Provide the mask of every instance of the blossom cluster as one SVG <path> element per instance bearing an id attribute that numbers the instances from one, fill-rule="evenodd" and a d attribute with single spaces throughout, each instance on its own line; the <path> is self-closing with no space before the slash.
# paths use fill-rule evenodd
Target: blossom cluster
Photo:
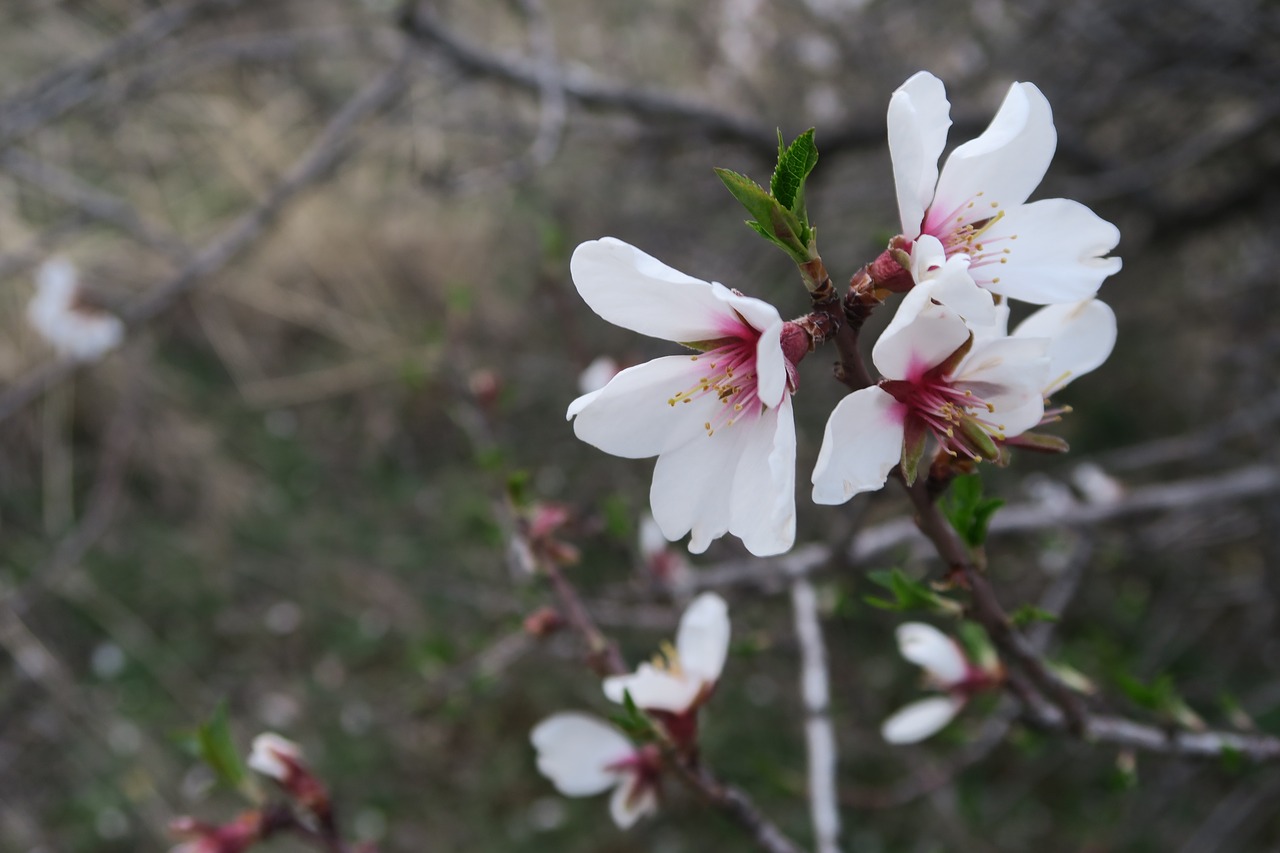
<path id="1" fill-rule="evenodd" d="M 923 71 L 908 79 L 889 100 L 888 129 L 901 230 L 877 265 L 879 293 L 905 292 L 894 317 L 871 350 L 880 379 L 845 396 L 830 415 L 811 480 L 816 504 L 840 504 L 860 493 L 880 489 L 895 468 L 911 483 L 931 442 L 937 460 L 1005 462 L 1010 447 L 1061 448 L 1061 441 L 1031 432 L 1064 411 L 1047 407 L 1048 396 L 1104 362 L 1116 341 L 1115 314 L 1095 296 L 1104 279 L 1119 270 L 1121 261 L 1108 255 L 1119 241 L 1118 229 L 1078 202 L 1064 199 L 1027 200 L 1045 175 L 1057 144 L 1051 111 L 1045 96 L 1031 83 L 1014 83 L 986 131 L 953 150 L 939 169 L 951 121 L 942 81 Z M 680 343 L 692 351 L 625 368 L 573 401 L 567 410 L 577 437 L 609 453 L 628 458 L 657 457 L 650 495 L 653 518 L 668 540 L 690 536 L 689 551 L 700 554 L 720 535 L 733 534 L 756 556 L 778 555 L 794 545 L 796 436 L 791 399 L 798 389 L 798 364 L 817 342 L 803 322 L 786 322 L 772 305 L 715 282 L 693 278 L 612 237 L 580 244 L 570 261 L 573 281 L 588 306 L 610 322 L 645 335 Z M 1010 301 L 1043 306 L 1009 331 Z"/>
<path id="2" fill-rule="evenodd" d="M 634 673 L 607 677 L 602 688 L 609 701 L 635 707 L 662 728 L 656 735 L 674 750 L 690 752 L 696 744 L 698 711 L 711 696 L 725 664 L 729 648 L 730 626 L 726 601 L 715 593 L 704 593 L 694 599 L 681 618 L 674 647 L 667 644 L 653 661 L 641 664 Z M 616 824 L 623 830 L 657 809 L 663 762 L 663 750 L 655 743 L 636 744 L 613 725 L 593 715 L 576 712 L 560 712 L 545 719 L 532 730 L 531 741 L 537 752 L 537 767 L 567 797 L 589 796 L 613 789 L 609 808 Z"/>

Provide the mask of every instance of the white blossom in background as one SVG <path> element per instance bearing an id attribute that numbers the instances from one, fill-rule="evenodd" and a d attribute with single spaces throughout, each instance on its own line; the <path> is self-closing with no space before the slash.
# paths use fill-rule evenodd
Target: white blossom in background
<path id="1" fill-rule="evenodd" d="M 550 780 L 561 794 L 571 797 L 592 796 L 613 788 L 610 804 L 611 815 L 619 828 L 627 829 L 640 818 L 658 810 L 657 785 L 660 772 L 660 758 L 655 748 L 638 747 L 611 725 L 592 715 L 562 711 L 540 722 L 531 732 L 531 741 L 537 753 L 537 765 L 540 772 Z"/>
<path id="2" fill-rule="evenodd" d="M 920 72 L 908 79 L 892 96 L 888 110 L 888 131 L 903 237 L 912 242 L 929 235 L 939 240 L 947 255 L 963 254 L 970 257 L 969 271 L 977 284 L 999 295 L 1039 304 L 1074 302 L 1094 295 L 1105 278 L 1121 269 L 1121 260 L 1106 256 L 1119 242 L 1119 230 L 1080 203 L 1060 198 L 1026 202 L 1048 169 L 1058 141 L 1049 104 L 1038 88 L 1029 83 L 1014 83 L 990 125 L 980 136 L 954 149 L 939 173 L 937 164 L 947 140 L 950 106 L 941 80 L 927 72 Z"/>
<path id="3" fill-rule="evenodd" d="M 295 743 L 273 733 L 263 733 L 254 738 L 247 764 L 253 770 L 282 784 L 286 782 L 302 760 L 302 749 Z"/>
<path id="4" fill-rule="evenodd" d="M 657 582 L 680 597 L 681 592 L 688 591 L 693 581 L 692 571 L 688 561 L 682 553 L 673 549 L 651 515 L 645 514 L 639 522 L 638 539 L 638 548 L 645 571 L 649 580 Z"/>
<path id="5" fill-rule="evenodd" d="M 932 735 L 946 726 L 964 706 L 973 693 L 994 686 L 999 678 L 999 674 L 977 666 L 969 660 L 957 642 L 928 624 L 912 622 L 897 627 L 896 636 L 900 653 L 908 660 L 924 669 L 927 684 L 943 694 L 909 703 L 882 723 L 881 732 L 886 741 L 896 744 L 915 743 Z"/>
<path id="6" fill-rule="evenodd" d="M 42 264 L 36 273 L 36 291 L 27 308 L 27 321 L 59 354 L 86 362 L 95 361 L 120 344 L 124 335 L 124 326 L 120 318 L 80 304 L 77 271 L 71 262 L 62 258 L 53 258 Z"/>
<path id="7" fill-rule="evenodd" d="M 595 359 L 579 374 L 578 385 L 580 394 L 589 394 L 602 388 L 621 370 L 618 363 L 609 356 L 600 356 Z"/>
<path id="8" fill-rule="evenodd" d="M 813 475 L 813 500 L 820 504 L 840 504 L 859 493 L 882 488 L 891 470 L 902 461 L 910 479 L 930 434 L 944 451 L 976 460 L 997 458 L 997 444 L 1040 424 L 1044 411 L 1042 389 L 1047 385 L 1049 340 L 1041 338 L 1003 336 L 991 331 L 978 338 L 958 314 L 912 290 L 874 347 L 871 358 L 884 377 L 878 385 L 853 392 L 841 401 L 830 416 Z"/>
<path id="9" fill-rule="evenodd" d="M 795 535 L 794 473 L 796 444 L 791 395 L 795 387 L 795 364 L 807 349 L 807 340 L 798 354 L 784 355 L 784 323 L 773 305 L 680 273 L 622 241 L 606 238 L 579 245 L 570 263 L 577 291 L 594 311 L 608 321 L 640 333 L 685 344 L 697 353 L 664 357 L 620 371 L 602 388 L 579 397 L 567 409 L 577 437 L 609 453 L 628 458 L 658 457 L 650 494 L 651 512 L 664 535 L 673 542 L 692 532 L 688 550 L 699 554 L 726 532 L 740 537 L 749 551 L 759 557 L 781 553 L 792 547 Z"/>
<path id="10" fill-rule="evenodd" d="M 689 744 L 696 733 L 696 711 L 710 696 L 722 671 L 727 657 L 731 632 L 726 603 L 717 593 L 705 592 L 694 599 L 682 615 L 674 647 L 665 644 L 662 653 L 652 661 L 641 664 L 633 674 L 606 678 L 603 685 L 605 695 L 613 702 L 624 703 L 624 694 L 629 693 L 636 706 L 657 716 L 675 740 Z"/>

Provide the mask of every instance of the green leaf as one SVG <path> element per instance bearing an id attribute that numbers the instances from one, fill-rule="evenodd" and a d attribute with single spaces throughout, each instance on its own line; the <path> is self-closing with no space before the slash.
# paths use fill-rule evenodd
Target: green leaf
<path id="1" fill-rule="evenodd" d="M 1020 628 L 1036 622 L 1045 622 L 1056 623 L 1061 619 L 1058 615 L 1046 610 L 1030 604 L 1022 604 L 1010 614 L 1010 620 L 1013 625 Z"/>
<path id="2" fill-rule="evenodd" d="M 656 739 L 656 735 L 652 723 L 644 713 L 637 707 L 628 690 L 624 690 L 622 712 L 610 715 L 610 720 L 634 740 L 643 742 Z"/>
<path id="3" fill-rule="evenodd" d="M 1129 674 L 1121 672 L 1116 675 L 1117 684 L 1134 704 L 1153 712 L 1171 722 L 1187 729 L 1201 730 L 1206 726 L 1198 714 L 1190 707 L 1176 690 L 1172 677 L 1167 674 L 1160 675 L 1147 685 Z"/>
<path id="4" fill-rule="evenodd" d="M 940 506 L 946 517 L 965 543 L 972 548 L 980 547 L 985 541 L 991 519 L 996 511 L 1005 504 L 1003 500 L 994 498 L 983 498 L 981 478 L 977 473 L 954 479 Z"/>
<path id="5" fill-rule="evenodd" d="M 957 628 L 958 637 L 968 659 L 976 664 L 981 668 L 989 672 L 996 672 L 999 667 L 999 659 L 993 644 L 984 628 L 977 623 L 965 620 L 960 622 Z"/>
<path id="6" fill-rule="evenodd" d="M 922 610 L 957 615 L 963 610 L 958 602 L 940 595 L 925 584 L 910 578 L 898 568 L 886 571 L 868 571 L 867 576 L 870 581 L 890 591 L 894 596 L 892 600 L 873 596 L 865 596 L 864 601 L 876 608 L 897 611 Z"/>
<path id="7" fill-rule="evenodd" d="M 219 703 L 208 720 L 196 730 L 195 739 L 198 755 L 214 772 L 219 781 L 234 789 L 243 789 L 248 779 L 248 773 L 234 742 L 230 729 L 225 700 Z"/>
<path id="8" fill-rule="evenodd" d="M 772 195 L 784 208 L 797 213 L 803 209 L 803 192 L 804 182 L 815 166 L 818 158 L 818 154 L 814 140 L 815 129 L 811 128 L 799 136 L 788 146 L 784 146 L 782 134 L 778 132 L 779 151 L 777 164 L 771 180 L 770 189 Z M 801 216 L 801 222 L 806 218 Z"/>

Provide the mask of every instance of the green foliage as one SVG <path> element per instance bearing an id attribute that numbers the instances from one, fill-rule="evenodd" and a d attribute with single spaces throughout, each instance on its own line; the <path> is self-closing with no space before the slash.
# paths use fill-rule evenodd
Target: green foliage
<path id="1" fill-rule="evenodd" d="M 981 477 L 978 473 L 955 478 L 947 494 L 939 504 L 949 521 L 965 543 L 972 548 L 981 547 L 985 541 L 990 521 L 994 514 L 1005 503 L 1001 498 L 983 498 Z"/>
<path id="2" fill-rule="evenodd" d="M 963 610 L 958 602 L 940 595 L 925 584 L 910 578 L 899 569 L 895 568 L 887 571 L 873 571 L 867 573 L 868 579 L 891 592 L 894 596 L 893 600 L 872 596 L 865 596 L 864 601 L 877 608 L 899 612 L 917 610 L 957 615 Z"/>
<path id="3" fill-rule="evenodd" d="M 1056 623 L 1061 619 L 1058 615 L 1034 605 L 1027 603 L 1015 609 L 1010 615 L 1010 622 L 1016 627 L 1021 628 L 1036 622 L 1045 622 Z"/>
<path id="4" fill-rule="evenodd" d="M 647 742 L 656 740 L 658 736 L 651 721 L 637 706 L 628 690 L 624 690 L 622 712 L 610 715 L 610 720 L 632 739 L 639 742 Z"/>
<path id="5" fill-rule="evenodd" d="M 1199 730 L 1205 727 L 1202 719 L 1190 707 L 1176 690 L 1172 677 L 1167 674 L 1162 674 L 1149 683 L 1144 683 L 1135 677 L 1123 672 L 1116 674 L 1116 682 L 1119 687 L 1134 704 L 1158 715 L 1168 722 L 1190 729 Z"/>
<path id="6" fill-rule="evenodd" d="M 767 191 L 748 177 L 727 169 L 717 168 L 716 173 L 729 191 L 747 210 L 753 218 L 747 222 L 751 228 L 785 252 L 799 265 L 803 265 L 817 257 L 815 241 L 816 232 L 809 222 L 805 203 L 804 183 L 816 164 L 818 156 L 812 127 L 788 145 L 784 145 L 780 132 L 778 160 Z"/>
<path id="7" fill-rule="evenodd" d="M 218 781 L 228 787 L 248 793 L 250 784 L 250 777 L 231 733 L 226 703 L 222 701 L 218 704 L 207 721 L 199 726 L 191 733 L 188 744 L 202 761 L 212 769 Z"/>
<path id="8" fill-rule="evenodd" d="M 959 623 L 957 630 L 959 641 L 965 652 L 968 659 L 982 668 L 989 671 L 995 670 L 998 664 L 998 655 L 985 629 L 977 623 L 965 620 Z"/>

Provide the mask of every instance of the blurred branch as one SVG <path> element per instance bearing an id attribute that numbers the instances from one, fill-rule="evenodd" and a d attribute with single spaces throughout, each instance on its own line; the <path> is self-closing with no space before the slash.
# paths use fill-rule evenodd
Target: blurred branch
<path id="1" fill-rule="evenodd" d="M 173 305 L 179 298 L 238 257 L 261 237 L 286 206 L 304 190 L 328 176 L 349 151 L 353 131 L 366 118 L 384 109 L 400 95 L 406 84 L 406 70 L 411 58 L 407 52 L 396 63 L 364 87 L 338 111 L 303 154 L 257 206 L 240 216 L 196 254 L 179 273 L 126 307 L 121 316 L 131 329 L 148 322 Z M 84 364 L 71 358 L 59 358 L 40 365 L 0 393 L 0 421 L 6 420 L 49 388 L 72 377 Z"/>
<path id="2" fill-rule="evenodd" d="M 790 584 L 796 634 L 801 655 L 801 693 L 806 712 L 805 731 L 809 777 L 808 785 L 811 817 L 818 853 L 839 853 L 840 820 L 836 780 L 838 758 L 835 735 L 829 712 L 829 678 L 827 656 L 819 619 L 817 598 L 813 586 L 806 578 L 799 577 Z"/>
<path id="3" fill-rule="evenodd" d="M 135 238 L 141 244 L 158 251 L 176 262 L 189 259 L 189 249 L 176 236 L 167 233 L 144 221 L 133 207 L 126 201 L 86 184 L 73 174 L 33 156 L 17 148 L 11 147 L 0 152 L 0 167 L 10 174 L 39 188 L 50 195 L 63 201 L 90 218 L 116 227 Z"/>
<path id="4" fill-rule="evenodd" d="M 989 529 L 992 535 L 1022 533 L 1048 529 L 1088 527 L 1120 520 L 1136 515 L 1164 511 L 1198 510 L 1280 492 L 1280 467 L 1249 465 L 1220 475 L 1171 481 L 1132 489 L 1111 503 L 1074 503 L 1066 506 L 1037 503 L 1010 504 L 994 515 Z M 813 544 L 796 547 L 785 557 L 727 561 L 698 570 L 694 579 L 700 588 L 716 588 L 735 585 L 759 585 L 777 590 L 791 575 L 805 575 L 828 568 L 834 555 L 825 545 Z M 848 558 L 861 562 L 906 545 L 925 542 L 925 538 L 911 519 L 901 518 L 864 528 L 854 539 Z"/>
<path id="5" fill-rule="evenodd" d="M 5 144 L 40 127 L 93 95 L 92 80 L 118 59 L 133 55 L 163 40 L 201 15 L 211 12 L 232 9 L 244 0 L 189 0 L 157 9 L 141 17 L 126 31 L 88 58 L 72 61 L 40 77 L 0 105 L 0 145 Z"/>

